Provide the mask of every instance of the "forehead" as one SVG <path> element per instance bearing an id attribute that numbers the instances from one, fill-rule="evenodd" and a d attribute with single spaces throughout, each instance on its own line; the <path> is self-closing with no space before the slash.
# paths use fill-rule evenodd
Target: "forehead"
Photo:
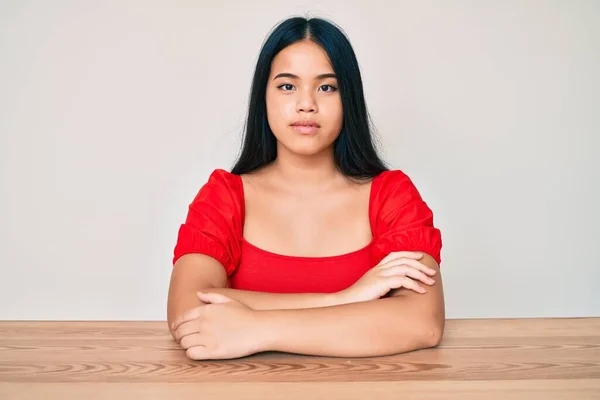
<path id="1" fill-rule="evenodd" d="M 287 47 L 277 54 L 273 60 L 271 70 L 272 74 L 283 72 L 287 72 L 295 74 L 301 77 L 305 76 L 310 77 L 323 73 L 334 72 L 326 52 L 319 46 L 310 40 L 295 43 Z"/>

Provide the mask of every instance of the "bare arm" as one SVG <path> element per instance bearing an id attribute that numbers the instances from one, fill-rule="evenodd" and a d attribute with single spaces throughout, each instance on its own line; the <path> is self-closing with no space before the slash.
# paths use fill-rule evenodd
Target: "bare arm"
<path id="1" fill-rule="evenodd" d="M 178 259 L 173 268 L 168 295 L 167 318 L 170 331 L 173 333 L 172 326 L 174 320 L 188 310 L 202 305 L 195 292 L 209 289 L 213 293 L 219 293 L 245 304 L 255 310 L 291 309 L 320 307 L 336 305 L 343 303 L 336 294 L 313 294 L 309 293 L 291 294 L 278 294 L 239 290 L 227 288 L 227 277 L 224 267 L 214 258 L 201 254 L 186 254 Z"/>
<path id="2" fill-rule="evenodd" d="M 445 321 L 445 314 L 442 283 L 438 265 L 432 257 L 426 254 L 421 261 L 426 265 L 438 271 L 435 284 L 429 287 L 427 294 L 422 294 L 402 288 L 398 290 L 390 297 L 371 301 L 320 308 L 292 310 L 272 310 L 258 312 L 261 324 L 264 341 L 260 346 L 263 351 L 270 350 L 313 355 L 357 357 L 394 354 L 436 346 L 442 338 Z"/>
<path id="3" fill-rule="evenodd" d="M 167 302 L 167 318 L 169 329 L 173 335 L 172 325 L 175 319 L 189 309 L 203 305 L 195 293 L 199 290 L 210 288 L 217 288 L 226 286 L 226 275 L 223 266 L 213 258 L 202 254 L 188 254 L 179 258 L 173 267 L 171 275 L 170 283 Z"/>

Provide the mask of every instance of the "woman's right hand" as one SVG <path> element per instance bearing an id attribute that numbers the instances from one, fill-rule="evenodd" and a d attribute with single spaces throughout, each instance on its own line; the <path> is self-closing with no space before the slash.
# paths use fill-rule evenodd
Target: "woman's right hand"
<path id="1" fill-rule="evenodd" d="M 360 302 L 378 299 L 385 295 L 391 290 L 403 287 L 414 291 L 418 293 L 426 293 L 426 289 L 420 284 L 433 285 L 435 281 L 431 277 L 437 272 L 418 261 L 424 256 L 415 252 L 393 252 L 387 256 L 376 266 L 367 271 L 358 281 L 348 288 L 337 293 L 342 298 L 344 303 Z"/>

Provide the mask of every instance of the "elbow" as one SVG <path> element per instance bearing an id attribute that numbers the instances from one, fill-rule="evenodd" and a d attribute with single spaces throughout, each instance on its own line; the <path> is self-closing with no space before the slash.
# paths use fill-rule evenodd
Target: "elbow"
<path id="1" fill-rule="evenodd" d="M 432 348 L 436 347 L 441 343 L 444 331 L 444 327 L 443 324 L 435 323 L 423 323 L 419 324 L 415 324 L 413 329 L 401 333 L 397 332 L 389 342 L 394 344 L 389 346 L 394 348 L 390 354 L 397 354 L 407 352 Z"/>
<path id="2" fill-rule="evenodd" d="M 435 321 L 424 319 L 414 324 L 410 330 L 406 330 L 406 325 L 398 326 L 398 330 L 389 337 L 390 343 L 393 343 L 393 354 L 438 347 L 437 346 L 441 343 L 444 332 L 444 321 Z"/>
<path id="3" fill-rule="evenodd" d="M 169 315 L 168 314 L 167 321 L 167 328 L 174 340 L 175 338 L 176 340 L 175 333 L 175 332 L 172 327 L 173 326 L 174 318 Z"/>
<path id="4" fill-rule="evenodd" d="M 420 347 L 425 348 L 433 348 L 438 346 L 442 340 L 444 332 L 445 325 L 444 320 L 439 321 L 435 320 L 430 322 L 425 325 L 420 334 L 419 342 L 422 343 Z"/>
<path id="5" fill-rule="evenodd" d="M 421 332 L 422 332 L 421 339 L 424 348 L 433 348 L 438 346 L 443 339 L 445 328 L 445 309 L 443 305 L 435 308 L 427 317 L 422 319 L 423 325 Z"/>

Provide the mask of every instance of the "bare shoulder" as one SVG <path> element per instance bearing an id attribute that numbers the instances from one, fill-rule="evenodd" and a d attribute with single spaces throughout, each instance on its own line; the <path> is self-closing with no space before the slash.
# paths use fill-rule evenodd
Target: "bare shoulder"
<path id="1" fill-rule="evenodd" d="M 347 186 L 350 190 L 361 191 L 370 190 L 371 187 L 373 182 L 373 178 L 365 179 L 358 179 L 347 177 L 342 178 L 345 180 Z"/>
<path id="2" fill-rule="evenodd" d="M 269 166 L 264 166 L 252 172 L 240 175 L 242 181 L 244 186 L 244 190 L 248 192 L 259 192 L 264 193 L 273 187 L 273 181 Z"/>

